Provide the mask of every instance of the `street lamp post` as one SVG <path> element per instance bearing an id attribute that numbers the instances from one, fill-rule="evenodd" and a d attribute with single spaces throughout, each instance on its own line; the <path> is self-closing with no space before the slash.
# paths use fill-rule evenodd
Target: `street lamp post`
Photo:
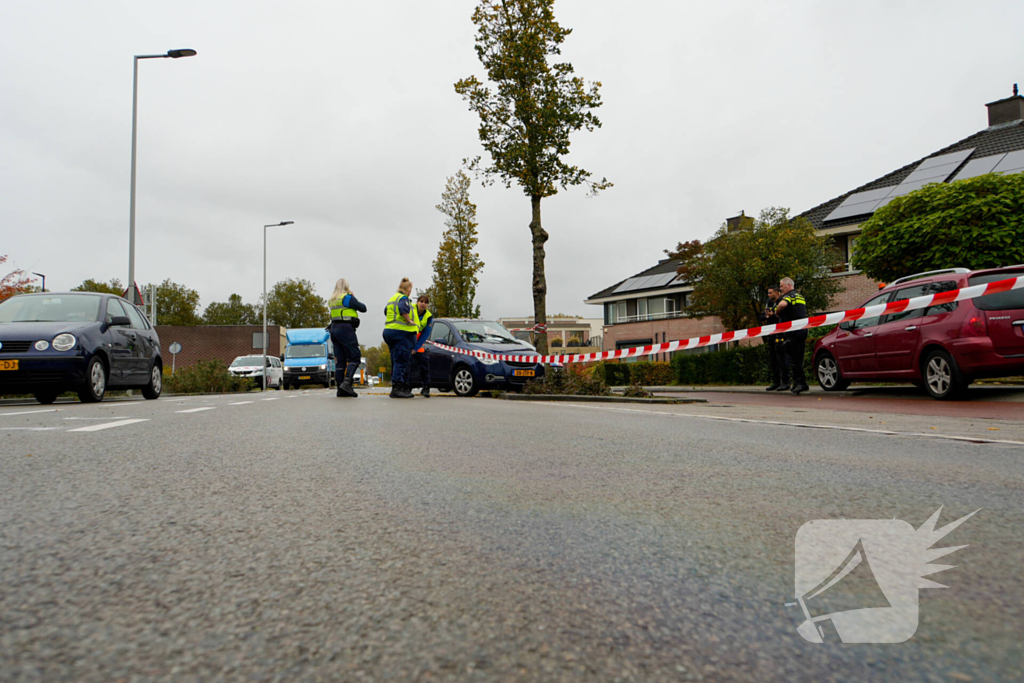
<path id="1" fill-rule="evenodd" d="M 263 330 L 262 335 L 263 357 L 263 377 L 261 385 L 261 390 L 266 390 L 267 386 L 267 373 L 266 369 L 268 343 L 267 317 L 267 288 L 266 284 L 267 240 L 267 228 L 284 226 L 293 224 L 293 221 L 282 221 L 277 224 L 264 225 L 263 276 Z"/>
<path id="2" fill-rule="evenodd" d="M 46 275 L 34 272 L 31 274 L 36 275 L 43 279 L 42 280 L 41 291 L 44 292 L 46 291 L 45 284 L 45 276 Z"/>
<path id="3" fill-rule="evenodd" d="M 129 268 L 128 285 L 131 303 L 142 304 L 138 299 L 135 284 L 135 221 L 136 187 L 137 105 L 138 60 L 143 59 L 170 58 L 174 59 L 194 56 L 198 53 L 192 49 L 174 49 L 160 55 L 134 55 L 133 92 L 132 139 L 131 152 L 130 208 Z"/>

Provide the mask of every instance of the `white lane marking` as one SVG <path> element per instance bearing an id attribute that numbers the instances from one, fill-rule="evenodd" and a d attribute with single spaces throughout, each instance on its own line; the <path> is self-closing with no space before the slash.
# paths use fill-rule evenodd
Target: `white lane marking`
<path id="1" fill-rule="evenodd" d="M 587 409 L 639 413 L 675 417 L 684 417 L 713 420 L 804 428 L 859 432 L 890 436 L 920 437 L 968 442 L 982 444 L 1003 444 L 1024 446 L 1024 442 L 1020 441 L 991 439 L 976 437 L 910 432 L 904 432 L 835 425 L 826 425 L 741 418 L 681 413 L 673 413 L 661 411 L 648 411 L 636 409 L 591 406 L 574 403 L 566 402 L 570 406 Z"/>
<path id="2" fill-rule="evenodd" d="M 95 425 L 68 430 L 70 432 L 90 432 L 134 424 L 142 422 L 149 421 L 148 419 L 125 419 L 119 421 Z"/>
<path id="3" fill-rule="evenodd" d="M 0 431 L 49 431 L 62 429 L 57 427 L 48 427 L 44 428 L 40 427 L 8 427 L 4 428 L 0 428 Z"/>
<path id="4" fill-rule="evenodd" d="M 41 410 L 37 410 L 14 412 L 8 413 L 4 412 L 0 412 L 0 417 L 22 415 L 42 413 L 58 412 L 61 409 L 43 409 Z"/>
<path id="5" fill-rule="evenodd" d="M 123 416 L 112 416 L 108 417 L 66 417 L 62 419 L 67 420 L 91 420 L 95 421 L 104 420 L 114 420 L 127 419 Z"/>
<path id="6" fill-rule="evenodd" d="M 266 399 L 261 399 L 259 400 L 266 401 L 274 401 L 279 399 L 277 398 L 264 398 Z"/>
<path id="7" fill-rule="evenodd" d="M 229 405 L 240 405 L 251 404 L 255 402 L 253 401 L 239 401 L 241 402 L 237 402 L 229 403 Z"/>
<path id="8" fill-rule="evenodd" d="M 205 407 L 195 408 L 186 410 L 174 411 L 179 414 L 184 413 L 192 413 L 210 410 L 214 410 L 216 408 L 211 406 L 209 407 Z"/>

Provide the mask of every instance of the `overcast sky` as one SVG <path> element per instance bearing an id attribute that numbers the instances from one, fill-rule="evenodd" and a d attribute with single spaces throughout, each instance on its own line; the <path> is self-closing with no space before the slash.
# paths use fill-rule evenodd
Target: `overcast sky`
<path id="1" fill-rule="evenodd" d="M 461 76 L 484 75 L 473 49 L 472 0 L 169 2 L 6 0 L 0 4 L 0 250 L 13 266 L 46 274 L 48 290 L 66 290 L 87 278 L 127 280 L 132 56 L 188 46 L 199 51 L 193 59 L 140 61 L 136 272 L 139 285 L 168 278 L 200 291 L 203 306 L 236 292 L 253 304 L 262 290 L 262 225 L 292 219 L 296 225 L 270 230 L 267 281 L 308 278 L 325 297 L 338 277 L 347 277 L 372 314 L 360 331 L 363 343 L 377 343 L 383 306 L 403 275 L 425 288 L 443 228 L 439 194 L 464 157 L 480 154 L 476 119 L 452 87 Z M 603 82 L 602 130 L 577 133 L 569 160 L 616 184 L 594 199 L 581 187 L 543 201 L 543 224 L 552 236 L 547 245 L 548 312 L 600 317 L 600 309 L 581 303 L 588 295 L 653 264 L 680 240 L 708 238 L 726 217 L 778 204 L 799 213 L 986 127 L 985 103 L 1009 96 L 1014 81 L 1024 82 L 1024 2 L 1015 1 L 685 2 L 678 0 L 558 0 L 555 16 L 573 31 L 562 52 L 583 78 Z M 517 189 L 473 186 L 484 267 L 477 299 L 486 318 L 532 314 L 529 200 Z"/>

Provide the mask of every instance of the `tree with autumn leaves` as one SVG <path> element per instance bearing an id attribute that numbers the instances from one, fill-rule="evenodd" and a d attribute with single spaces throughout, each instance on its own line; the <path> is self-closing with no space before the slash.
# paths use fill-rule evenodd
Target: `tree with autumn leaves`
<path id="1" fill-rule="evenodd" d="M 593 195 L 613 185 L 605 179 L 593 181 L 590 172 L 562 160 L 570 151 L 570 134 L 583 129 L 591 132 L 602 124 L 592 111 L 601 106 L 600 82 L 587 83 L 575 74 L 571 63 L 554 61 L 561 55 L 561 45 L 572 31 L 559 25 L 554 16 L 554 0 L 482 0 L 471 18 L 477 29 L 475 50 L 493 88 L 472 75 L 455 83 L 455 89 L 479 117 L 479 138 L 491 161 L 487 166 L 477 156 L 469 165 L 488 185 L 499 179 L 507 188 L 517 184 L 531 200 L 531 220 L 529 224 L 533 247 L 533 270 L 532 283 L 535 321 L 546 325 L 545 243 L 549 237 L 541 222 L 541 199 L 555 195 L 559 189 L 586 184 Z M 537 337 L 538 352 L 546 353 L 548 337 L 544 333 Z"/>
<path id="2" fill-rule="evenodd" d="M 34 290 L 33 283 L 35 279 L 28 277 L 24 270 L 16 269 L 3 276 L 0 280 L 0 301 L 3 301 L 13 296 L 29 292 Z M 0 266 L 7 261 L 8 257 L 5 254 L 0 257 Z"/>
<path id="3" fill-rule="evenodd" d="M 432 312 L 438 317 L 480 318 L 480 308 L 474 301 L 480 273 L 484 265 L 475 249 L 478 244 L 476 214 L 476 206 L 470 201 L 469 192 L 471 181 L 466 172 L 460 171 L 455 175 L 448 178 L 441 202 L 436 208 L 446 216 L 445 222 L 446 230 L 443 234 L 438 253 L 433 263 L 433 281 L 427 292 L 430 297 Z"/>

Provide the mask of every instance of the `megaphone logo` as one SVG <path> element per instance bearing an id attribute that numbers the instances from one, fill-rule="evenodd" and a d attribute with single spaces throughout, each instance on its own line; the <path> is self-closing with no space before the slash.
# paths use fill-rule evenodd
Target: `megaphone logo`
<path id="1" fill-rule="evenodd" d="M 795 592 L 797 601 L 786 606 L 799 606 L 805 618 L 796 630 L 808 642 L 819 643 L 836 636 L 844 643 L 897 643 L 906 641 L 914 635 L 918 627 L 919 589 L 947 587 L 923 577 L 954 567 L 928 563 L 967 546 L 959 546 L 931 549 L 933 545 L 977 512 L 973 512 L 937 530 L 935 526 L 941 511 L 941 507 L 917 530 L 903 520 L 816 520 L 805 523 L 796 534 Z"/>

